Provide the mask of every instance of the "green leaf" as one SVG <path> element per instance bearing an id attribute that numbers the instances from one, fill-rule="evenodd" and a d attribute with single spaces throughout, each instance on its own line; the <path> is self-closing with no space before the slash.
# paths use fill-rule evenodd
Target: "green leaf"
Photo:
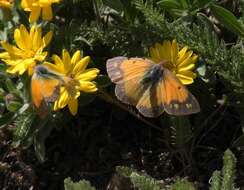
<path id="1" fill-rule="evenodd" d="M 105 5 L 119 12 L 122 12 L 124 8 L 123 5 L 120 0 L 103 0 L 104 5 Z"/>
<path id="2" fill-rule="evenodd" d="M 29 134 L 31 130 L 32 125 L 35 117 L 35 115 L 31 113 L 27 113 L 29 114 L 25 114 L 18 118 L 16 122 L 15 121 L 16 127 L 16 128 L 14 132 L 14 145 L 15 147 L 19 146 L 22 142 L 23 141 L 26 139 Z"/>
<path id="3" fill-rule="evenodd" d="M 0 129 L 5 127 L 16 119 L 18 115 L 19 116 L 21 114 L 22 114 L 29 108 L 29 104 L 24 104 L 17 112 L 13 113 L 14 112 L 9 112 L 4 115 L 1 117 L 0 118 Z"/>
<path id="4" fill-rule="evenodd" d="M 241 36 L 244 37 L 244 29 L 240 23 L 238 21 L 234 14 L 228 10 L 220 6 L 213 4 L 211 4 L 210 8 L 215 17 L 228 29 L 236 34 Z"/>
<path id="5" fill-rule="evenodd" d="M 183 8 L 186 9 L 187 9 L 189 5 L 187 1 L 188 0 L 180 0 L 180 2 Z"/>
<path id="6" fill-rule="evenodd" d="M 192 135 L 191 125 L 188 117 L 183 116 L 175 117 L 171 116 L 172 127 L 171 128 L 171 136 L 172 146 L 173 144 L 176 148 L 180 148 L 184 146 L 190 139 Z"/>
<path id="7" fill-rule="evenodd" d="M 202 7 L 208 6 L 209 3 L 213 1 L 214 0 L 197 0 L 197 4 L 199 8 L 204 8 Z"/>
<path id="8" fill-rule="evenodd" d="M 220 190 L 221 188 L 221 172 L 217 170 L 213 172 L 210 182 L 210 190 Z"/>
<path id="9" fill-rule="evenodd" d="M 172 186 L 171 184 L 171 189 L 174 190 L 196 190 L 196 189 L 193 184 L 194 183 L 189 182 L 188 180 L 183 178 L 183 179 L 178 178 L 174 184 Z"/>
<path id="10" fill-rule="evenodd" d="M 214 26 L 212 22 L 210 20 L 208 16 L 207 16 L 203 13 L 199 12 L 198 14 L 197 12 L 197 18 L 199 19 L 200 23 L 201 26 L 202 24 L 204 28 L 205 26 L 209 31 L 210 32 L 214 32 Z"/>
<path id="11" fill-rule="evenodd" d="M 15 112 L 21 108 L 22 104 L 22 103 L 15 101 L 10 101 L 10 102 L 6 104 L 6 106 L 7 110 L 11 112 Z"/>
<path id="12" fill-rule="evenodd" d="M 13 81 L 10 79 L 6 79 L 5 83 L 8 91 L 10 93 L 15 93 L 17 90 L 15 82 L 14 84 Z"/>
<path id="13" fill-rule="evenodd" d="M 173 0 L 162 0 L 156 3 L 162 7 L 162 8 L 167 9 L 180 9 L 181 7 L 180 2 L 179 4 L 178 0 L 177 1 Z"/>
<path id="14" fill-rule="evenodd" d="M 222 185 L 221 190 L 233 190 L 234 188 L 235 173 L 236 169 L 236 163 L 237 161 L 235 155 L 228 149 L 227 149 L 224 154 L 223 159 L 223 165 L 222 174 L 223 176 L 222 181 Z"/>
<path id="15" fill-rule="evenodd" d="M 68 179 L 67 177 L 64 181 L 64 186 L 65 190 L 96 190 L 95 188 L 91 186 L 90 182 L 85 180 L 81 180 L 77 182 L 73 182 L 70 177 Z"/>
<path id="16" fill-rule="evenodd" d="M 130 177 L 131 180 L 135 187 L 136 187 L 141 190 L 159 190 L 161 189 L 159 184 L 160 183 L 156 181 L 156 180 L 149 176 L 145 175 L 139 175 L 138 173 L 134 172 L 133 171 Z"/>
<path id="17" fill-rule="evenodd" d="M 46 123 L 48 122 L 47 118 L 44 122 L 43 120 L 42 123 L 40 123 L 39 129 L 34 136 L 34 149 L 37 157 L 40 162 L 43 163 L 45 160 L 45 141 L 46 139 L 50 134 L 54 127 L 54 125 L 50 123 Z"/>

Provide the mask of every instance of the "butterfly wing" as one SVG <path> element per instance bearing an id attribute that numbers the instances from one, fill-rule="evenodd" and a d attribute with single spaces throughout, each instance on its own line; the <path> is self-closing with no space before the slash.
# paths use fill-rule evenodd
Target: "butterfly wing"
<path id="1" fill-rule="evenodd" d="M 200 111 L 200 107 L 198 102 L 196 99 L 187 89 L 172 72 L 171 73 L 168 69 L 164 68 L 163 76 L 157 88 L 158 93 L 156 94 L 160 94 L 162 95 L 161 102 L 164 106 L 165 111 L 169 114 L 172 115 L 187 115 L 199 112 Z"/>
<path id="2" fill-rule="evenodd" d="M 164 104 L 163 106 L 162 100 L 161 91 L 158 91 L 158 83 L 154 83 L 156 84 L 150 84 L 143 94 L 136 106 L 140 113 L 146 117 L 157 117 L 163 113 L 164 109 Z"/>
<path id="3" fill-rule="evenodd" d="M 132 58 L 128 59 L 127 57 L 114 57 L 116 58 L 109 59 L 106 64 L 107 68 L 108 76 L 110 77 L 111 81 L 115 83 L 116 85 L 115 90 L 115 94 L 119 100 L 120 100 L 125 103 L 133 105 L 136 105 L 146 88 L 145 86 L 141 84 L 141 82 L 145 74 L 150 68 L 152 66 L 152 62 L 150 60 L 138 58 Z"/>
<path id="4" fill-rule="evenodd" d="M 33 104 L 34 104 L 36 108 L 39 108 L 42 102 L 45 101 L 49 102 L 53 102 L 57 99 L 59 90 L 60 83 L 59 80 L 55 79 L 47 79 L 37 78 L 33 77 L 31 83 L 31 91 Z"/>

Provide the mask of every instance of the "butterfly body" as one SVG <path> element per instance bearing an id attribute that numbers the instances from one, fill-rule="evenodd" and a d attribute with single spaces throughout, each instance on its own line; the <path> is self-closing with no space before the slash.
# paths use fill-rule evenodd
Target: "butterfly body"
<path id="1" fill-rule="evenodd" d="M 118 57 L 107 60 L 107 71 L 110 78 L 116 85 L 115 89 L 115 93 L 118 99 L 127 104 L 134 105 L 139 111 L 143 115 L 147 117 L 156 117 L 163 113 L 164 109 L 168 114 L 175 115 L 186 115 L 199 112 L 200 110 L 200 106 L 195 98 L 171 71 L 164 67 L 164 63 L 159 63 L 157 64 L 148 59 L 136 58 Z"/>
<path id="2" fill-rule="evenodd" d="M 54 102 L 58 97 L 60 89 L 60 87 L 63 82 L 62 77 L 51 70 L 45 66 L 41 65 L 37 66 L 36 65 L 35 71 L 32 77 L 31 82 L 31 92 L 32 100 L 33 104 L 37 110 L 39 115 L 42 117 L 46 117 L 44 116 L 48 113 L 47 104 L 50 102 Z"/>

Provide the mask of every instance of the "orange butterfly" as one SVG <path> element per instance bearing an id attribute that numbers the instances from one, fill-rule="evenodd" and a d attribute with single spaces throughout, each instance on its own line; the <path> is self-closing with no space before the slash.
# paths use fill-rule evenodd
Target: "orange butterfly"
<path id="1" fill-rule="evenodd" d="M 47 115 L 48 111 L 47 104 L 50 102 L 54 102 L 58 98 L 61 84 L 63 84 L 63 81 L 62 76 L 52 71 L 47 67 L 42 65 L 40 65 L 35 67 L 35 71 L 32 77 L 31 82 L 31 89 L 32 101 L 34 105 L 37 110 L 37 113 L 43 118 Z"/>
<path id="2" fill-rule="evenodd" d="M 186 115 L 196 113 L 200 111 L 200 107 L 198 102 L 195 98 L 180 81 L 171 71 L 164 67 L 164 62 L 156 64 L 149 59 L 135 58 L 120 57 L 116 57 L 108 60 L 106 65 L 108 74 L 110 78 L 116 85 L 115 89 L 115 93 L 118 99 L 127 104 L 134 105 L 139 111 L 143 115 L 147 117 L 156 117 L 163 113 L 164 109 L 169 115 Z"/>

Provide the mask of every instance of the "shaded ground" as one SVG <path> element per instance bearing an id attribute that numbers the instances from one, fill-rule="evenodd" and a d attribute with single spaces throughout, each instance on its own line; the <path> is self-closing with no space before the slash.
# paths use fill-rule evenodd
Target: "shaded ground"
<path id="1" fill-rule="evenodd" d="M 204 138 L 199 148 L 196 148 L 192 155 L 193 157 L 188 166 L 181 163 L 181 159 L 178 154 L 169 153 L 167 148 L 164 143 L 165 138 L 162 132 L 152 128 L 125 112 L 117 108 L 113 108 L 102 101 L 98 100 L 91 105 L 80 109 L 80 113 L 86 113 L 88 114 L 78 116 L 64 128 L 58 128 L 53 130 L 46 142 L 46 161 L 43 163 L 39 163 L 36 158 L 32 147 L 24 150 L 11 148 L 11 133 L 6 130 L 1 133 L 0 150 L 1 171 L 0 176 L 0 189 L 12 190 L 13 189 L 63 189 L 63 181 L 66 177 L 70 177 L 75 181 L 82 179 L 86 179 L 99 189 L 106 189 L 117 165 L 126 165 L 145 172 L 158 179 L 173 178 L 176 176 L 189 176 L 189 179 L 197 182 L 199 189 L 206 189 L 210 175 L 214 170 L 222 168 L 222 154 L 229 144 L 236 132 L 237 128 L 231 127 L 231 123 L 237 125 L 239 121 L 230 115 L 231 110 L 224 111 L 220 109 L 219 113 L 224 113 L 228 118 L 223 117 L 222 120 L 214 130 Z M 237 184 L 243 183 L 243 176 L 238 175 Z M 241 174 L 241 162 L 238 162 L 238 173 Z M 242 157 L 240 152 L 236 152 L 239 160 Z M 218 119 L 221 115 L 217 114 L 214 120 Z M 97 111 L 95 113 L 93 105 L 97 107 Z M 159 119 L 155 124 L 160 125 Z"/>

